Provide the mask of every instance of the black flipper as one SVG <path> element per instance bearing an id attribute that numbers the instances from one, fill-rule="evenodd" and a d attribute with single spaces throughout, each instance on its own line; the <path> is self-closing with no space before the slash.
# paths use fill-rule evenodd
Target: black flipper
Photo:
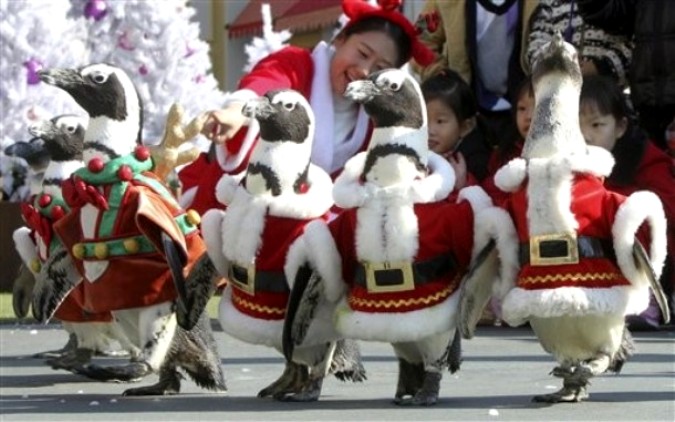
<path id="1" fill-rule="evenodd" d="M 311 303 L 305 303 L 305 297 L 312 278 L 313 272 L 309 265 L 305 264 L 299 268 L 295 278 L 294 284 L 289 296 L 283 329 L 282 338 L 282 347 L 284 355 L 287 360 L 291 362 L 295 346 L 301 342 L 306 332 L 300 333 L 296 324 L 304 322 L 298 317 L 309 318 L 310 321 L 313 314 L 312 309 L 307 309 L 307 305 L 311 305 Z M 312 304 L 316 306 L 317 301 Z M 306 315 L 309 311 L 310 315 Z M 302 338 L 298 337 L 302 334 Z"/>
<path id="2" fill-rule="evenodd" d="M 83 280 L 69 255 L 62 245 L 54 251 L 43 265 L 41 271 L 37 274 L 35 287 L 33 293 L 32 309 L 35 319 L 44 323 L 48 323 L 60 305 L 70 292 L 74 288 Z"/>
<path id="3" fill-rule="evenodd" d="M 182 328 L 189 331 L 198 323 L 203 312 L 204 312 L 208 302 L 215 292 L 216 286 L 213 281 L 217 271 L 213 263 L 207 253 L 204 253 L 196 262 L 192 268 L 184 285 L 185 292 L 187 299 L 183 306 L 179 306 L 176 313 L 178 325 Z"/>
<path id="4" fill-rule="evenodd" d="M 484 308 L 487 304 L 492 294 L 492 286 L 495 280 L 499 264 L 499 259 L 495 241 L 491 239 L 474 259 L 468 272 L 463 281 L 460 303 L 459 313 L 458 328 L 464 338 L 468 339 L 472 338 L 476 326 L 482 314 Z"/>
<path id="5" fill-rule="evenodd" d="M 183 270 L 186 263 L 185 258 L 178 250 L 173 239 L 163 232 L 161 234 L 161 238 L 167 263 L 171 272 L 173 281 L 178 295 L 178 307 L 187 315 L 187 310 L 188 298 L 185 286 L 186 282 L 183 274 Z"/>
<path id="6" fill-rule="evenodd" d="M 652 291 L 661 311 L 664 324 L 668 324 L 670 320 L 670 315 L 667 297 L 652 267 L 647 253 L 639 241 L 636 238 L 633 247 L 633 256 L 635 261 L 636 267 L 644 272 L 649 282 Z"/>

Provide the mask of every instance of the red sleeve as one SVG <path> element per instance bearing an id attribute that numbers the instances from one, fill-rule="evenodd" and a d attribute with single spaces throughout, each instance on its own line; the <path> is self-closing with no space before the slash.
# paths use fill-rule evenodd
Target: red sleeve
<path id="1" fill-rule="evenodd" d="M 263 95 L 270 90 L 287 88 L 294 89 L 300 92 L 307 98 L 309 98 L 311 84 L 313 73 L 313 63 L 311 55 L 307 50 L 297 47 L 289 46 L 271 54 L 262 60 L 246 75 L 240 80 L 239 89 L 248 89 L 254 91 L 259 95 Z"/>

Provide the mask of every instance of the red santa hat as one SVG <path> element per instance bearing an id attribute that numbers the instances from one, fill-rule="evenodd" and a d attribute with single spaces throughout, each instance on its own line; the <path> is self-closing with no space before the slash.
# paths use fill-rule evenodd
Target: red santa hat
<path id="1" fill-rule="evenodd" d="M 378 0 L 376 7 L 363 0 L 343 0 L 342 6 L 345 14 L 349 19 L 342 31 L 346 30 L 358 22 L 364 19 L 375 18 L 382 18 L 401 28 L 410 40 L 411 44 L 410 55 L 415 61 L 424 66 L 431 64 L 435 57 L 435 53 L 419 41 L 417 29 L 398 9 L 402 2 L 401 0 Z M 407 62 L 411 57 L 406 57 Z"/>

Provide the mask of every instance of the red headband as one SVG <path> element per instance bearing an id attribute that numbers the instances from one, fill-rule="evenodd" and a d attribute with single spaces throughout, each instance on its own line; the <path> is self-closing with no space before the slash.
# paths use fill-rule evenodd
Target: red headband
<path id="1" fill-rule="evenodd" d="M 397 9 L 401 3 L 401 0 L 378 0 L 378 7 L 372 6 L 365 1 L 361 0 L 343 0 L 342 6 L 345 15 L 350 19 L 343 30 L 348 28 L 357 22 L 363 19 L 377 17 L 382 18 L 396 25 L 402 29 L 411 41 L 411 55 L 419 65 L 426 66 L 430 64 L 434 61 L 435 55 L 433 51 L 419 41 L 417 30 L 409 20 L 401 13 Z"/>

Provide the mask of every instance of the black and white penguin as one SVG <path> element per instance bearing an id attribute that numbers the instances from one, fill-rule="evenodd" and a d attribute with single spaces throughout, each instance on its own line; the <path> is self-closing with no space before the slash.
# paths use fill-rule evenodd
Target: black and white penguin
<path id="1" fill-rule="evenodd" d="M 458 204 L 446 200 L 454 188 L 455 175 L 449 163 L 442 157 L 428 150 L 426 106 L 419 86 L 409 73 L 396 68 L 373 73 L 364 80 L 350 82 L 344 96 L 362 104 L 375 125 L 368 150 L 350 159 L 335 183 L 333 194 L 336 205 L 344 209 L 331 223 L 313 222 L 292 249 L 289 270 L 295 282 L 289 307 L 290 328 L 284 338 L 284 348 L 290 352 L 305 336 L 306 326 L 323 313 L 331 316 L 338 334 L 346 338 L 391 343 L 399 362 L 399 375 L 395 398 L 396 404 L 431 405 L 437 403 L 443 369 L 448 368 L 453 372 L 459 368 L 460 346 L 455 330 L 460 282 L 478 245 L 474 240 L 474 226 L 480 220 L 478 214 L 493 207 L 487 194 L 477 187 L 460 190 Z M 301 277 L 307 266 L 321 277 Z"/>
<path id="2" fill-rule="evenodd" d="M 307 100 L 298 92 L 290 90 L 276 90 L 245 104 L 241 113 L 259 122 L 260 138 L 253 149 L 246 173 L 236 176 L 224 175 L 217 185 L 217 198 L 228 207 L 226 211 L 212 210 L 203 215 L 202 227 L 210 260 L 221 275 L 229 279 L 220 303 L 219 319 L 224 331 L 240 340 L 253 344 L 261 344 L 282 350 L 282 333 L 287 302 L 290 291 L 284 270 L 288 248 L 302 233 L 306 225 L 312 221 L 325 218 L 333 204 L 331 194 L 332 182 L 328 174 L 309 162 L 314 131 L 314 115 Z M 365 378 L 357 345 L 352 342 L 319 336 L 307 339 L 288 360 L 280 378 L 259 392 L 258 397 L 272 397 L 279 400 L 308 401 L 317 400 L 320 396 L 323 379 L 327 373 L 332 372 L 341 379 L 360 381 Z M 185 319 L 179 315 L 179 323 L 190 324 L 205 306 L 209 289 L 199 286 L 211 284 L 211 277 L 198 270 L 187 279 L 189 312 Z M 312 328 L 318 332 L 333 331 L 330 323 Z"/>
<path id="3" fill-rule="evenodd" d="M 61 115 L 29 127 L 29 132 L 35 137 L 31 144 L 31 155 L 47 157 L 49 162 L 44 172 L 42 190 L 36 194 L 32 203 L 26 206 L 31 212 L 42 214 L 47 221 L 53 223 L 69 210 L 62 197 L 61 184 L 76 170 L 83 166 L 82 157 L 83 142 L 87 119 L 73 115 Z M 57 311 L 57 316 L 61 321 L 64 328 L 75 341 L 70 341 L 62 351 L 43 353 L 41 357 L 52 357 L 46 362 L 56 369 L 75 370 L 80 366 L 89 362 L 96 352 L 107 353 L 113 349 L 115 341 L 126 347 L 128 342 L 111 320 L 110 314 L 92 315 L 82 309 L 75 298 L 71 298 L 61 306 L 70 308 Z M 15 244 L 25 265 L 33 273 L 28 286 L 14 286 L 14 292 L 25 298 L 16 297 L 15 301 L 24 300 L 30 303 L 34 282 L 34 275 L 38 272 L 41 265 L 48 257 L 53 244 L 57 239 L 43 227 L 39 229 L 23 227 L 14 232 Z M 30 222 L 35 223 L 35 218 Z"/>
<path id="4" fill-rule="evenodd" d="M 50 318 L 58 301 L 83 278 L 85 302 L 90 309 L 111 311 L 116 321 L 133 344 L 140 349 L 139 356 L 126 366 L 113 367 L 85 366 L 80 373 L 95 379 L 130 381 L 154 372 L 159 373 L 159 382 L 151 386 L 125 390 L 124 395 L 151 395 L 176 394 L 180 388 L 179 367 L 185 370 L 199 386 L 215 390 L 226 390 L 215 341 L 206 314 L 190 332 L 177 327 L 175 312 L 175 290 L 171 281 L 172 274 L 181 274 L 204 250 L 198 229 L 199 215 L 182 211 L 169 191 L 151 172 L 153 165 L 149 151 L 140 145 L 143 113 L 140 98 L 130 78 L 122 69 L 106 64 L 93 64 L 77 69 L 52 69 L 39 72 L 42 81 L 65 90 L 89 115 L 89 122 L 84 138 L 83 158 L 85 163 L 64 185 L 64 196 L 71 206 L 71 212 L 54 226 L 66 248 L 45 264 L 45 276 L 39 279 L 33 306 L 42 321 Z"/>
<path id="5" fill-rule="evenodd" d="M 608 370 L 618 372 L 633 350 L 632 340 L 625 326 L 625 315 L 639 313 L 648 306 L 650 285 L 668 320 L 667 302 L 657 281 L 666 256 L 666 224 L 663 209 L 658 197 L 651 192 L 641 191 L 625 197 L 606 190 L 602 182 L 614 165 L 613 156 L 604 149 L 586 145 L 579 126 L 579 101 L 582 79 L 576 49 L 557 34 L 537 55 L 532 74 L 535 99 L 535 111 L 521 157 L 510 161 L 495 174 L 495 182 L 499 188 L 511 194 L 505 206 L 513 218 L 519 236 L 512 248 L 519 251 L 520 268 L 514 280 L 502 279 L 497 290 L 503 292 L 502 317 L 510 326 L 529 322 L 544 349 L 555 357 L 559 365 L 551 374 L 564 380 L 562 389 L 554 393 L 535 396 L 533 400 L 550 403 L 583 401 L 588 397 L 587 387 L 591 378 Z M 463 298 L 468 312 L 479 313 L 485 295 L 475 294 L 482 289 L 471 288 Z M 650 230 L 649 256 L 635 236 L 642 224 Z"/>

